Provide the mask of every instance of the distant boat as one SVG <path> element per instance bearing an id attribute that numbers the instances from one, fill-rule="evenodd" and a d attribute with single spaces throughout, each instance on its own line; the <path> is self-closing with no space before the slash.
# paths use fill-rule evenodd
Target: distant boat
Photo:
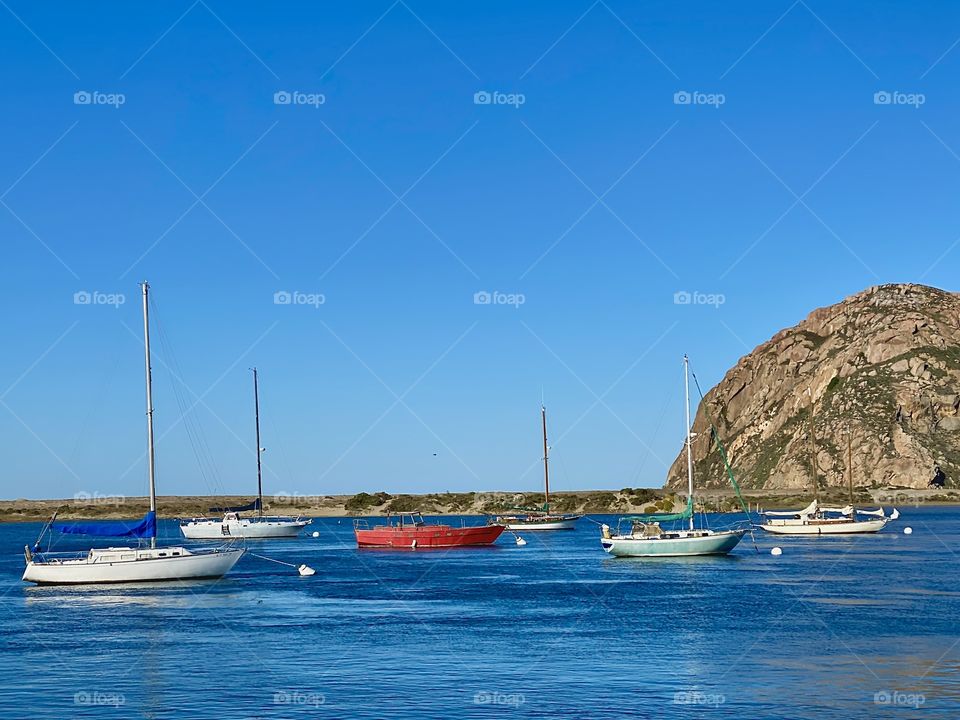
<path id="1" fill-rule="evenodd" d="M 888 517 L 882 507 L 877 510 L 858 509 L 854 505 L 851 432 L 847 428 L 847 467 L 849 498 L 849 504 L 844 507 L 828 507 L 821 505 L 815 461 L 812 461 L 814 499 L 807 507 L 797 511 L 768 511 L 763 513 L 765 520 L 759 527 L 770 533 L 780 535 L 841 535 L 875 533 L 883 529 L 889 521 L 899 519 L 899 512 L 896 508 Z M 811 458 L 817 458 L 812 422 L 813 416 L 813 405 L 811 397 L 809 438 L 811 443 Z M 869 519 L 858 519 L 859 515 Z"/>
<path id="2" fill-rule="evenodd" d="M 310 519 L 276 516 L 267 516 L 263 515 L 262 470 L 261 455 L 264 450 L 260 438 L 258 376 L 257 367 L 252 369 L 254 383 L 258 496 L 256 500 L 245 506 L 222 508 L 211 508 L 210 512 L 219 511 L 224 513 L 222 519 L 208 518 L 194 518 L 181 521 L 180 528 L 184 536 L 189 539 L 219 540 L 228 537 L 241 537 L 249 539 L 274 538 L 290 538 L 297 537 L 302 529 L 311 523 Z M 244 517 L 239 514 L 245 511 L 256 511 L 257 515 L 250 517 Z"/>
<path id="3" fill-rule="evenodd" d="M 684 379 L 686 403 L 686 445 L 688 480 L 688 497 L 685 509 L 679 513 L 639 515 L 623 518 L 621 522 L 629 522 L 630 531 L 613 533 L 608 525 L 602 525 L 601 545 L 606 552 L 616 557 L 677 557 L 711 555 L 725 555 L 736 547 L 746 532 L 747 528 L 718 531 L 696 528 L 694 520 L 694 494 L 689 391 L 689 359 L 684 355 Z M 661 522 L 688 521 L 688 527 L 684 530 L 666 531 L 661 528 Z"/>
<path id="4" fill-rule="evenodd" d="M 386 517 L 383 523 L 371 526 L 367 519 L 354 520 L 354 530 L 357 543 L 359 548 L 384 548 L 407 549 L 442 548 L 489 545 L 495 542 L 506 528 L 500 525 L 489 525 L 455 527 L 447 524 L 435 524 L 427 523 L 420 512 L 408 512 Z"/>
<path id="5" fill-rule="evenodd" d="M 142 287 L 146 384 L 149 486 L 149 511 L 141 520 L 107 521 L 88 523 L 57 523 L 55 515 L 45 527 L 33 548 L 25 547 L 26 567 L 22 577 L 24 581 L 40 584 L 91 584 L 181 580 L 220 577 L 229 571 L 244 553 L 245 549 L 229 546 L 200 550 L 189 550 L 181 546 L 157 547 L 157 529 L 152 388 L 148 304 L 149 285 L 144 281 Z M 40 542 L 47 530 L 70 534 L 81 534 L 90 536 L 135 538 L 139 540 L 149 539 L 149 547 L 114 547 L 69 553 L 40 551 Z"/>
<path id="6" fill-rule="evenodd" d="M 532 509 L 516 514 L 499 515 L 492 520 L 494 524 L 501 525 L 510 530 L 563 530 L 574 529 L 576 523 L 583 515 L 577 514 L 550 513 L 549 478 L 549 449 L 547 439 L 546 413 L 545 407 L 541 405 L 541 412 L 543 435 L 543 457 L 545 502 L 541 509 Z"/>

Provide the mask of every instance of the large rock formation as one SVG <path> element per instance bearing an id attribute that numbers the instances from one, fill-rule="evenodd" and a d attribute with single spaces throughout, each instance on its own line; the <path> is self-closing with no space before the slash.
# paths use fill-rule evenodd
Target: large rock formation
<path id="1" fill-rule="evenodd" d="M 726 449 L 738 480 L 747 488 L 782 489 L 812 489 L 812 457 L 815 447 L 817 476 L 822 487 L 845 485 L 849 434 L 854 485 L 861 487 L 903 486 L 924 488 L 932 476 L 934 464 L 941 464 L 952 485 L 960 484 L 960 295 L 925 286 L 908 284 L 876 286 L 829 307 L 814 310 L 800 325 L 782 331 L 739 361 L 716 387 L 709 391 L 695 414 L 693 446 L 698 486 L 722 486 L 727 482 L 722 461 L 711 439 L 708 412 Z M 680 487 L 686 483 L 686 460 L 682 450 L 669 470 L 667 486 Z M 814 442 L 808 436 L 812 425 Z"/>

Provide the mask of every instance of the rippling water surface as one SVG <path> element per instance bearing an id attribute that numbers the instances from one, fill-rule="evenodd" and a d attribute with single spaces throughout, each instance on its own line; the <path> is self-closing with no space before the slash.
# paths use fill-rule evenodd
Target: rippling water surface
<path id="1" fill-rule="evenodd" d="M 524 533 L 529 544 L 519 548 L 507 534 L 492 548 L 439 551 L 358 551 L 349 520 L 319 519 L 312 527 L 321 537 L 249 543 L 251 551 L 316 568 L 314 577 L 299 577 L 294 569 L 246 556 L 224 580 L 134 587 L 38 588 L 21 583 L 23 545 L 33 541 L 41 524 L 0 524 L 0 683 L 5 717 L 56 718 L 388 718 L 574 718 L 679 717 L 753 718 L 960 717 L 960 509 L 904 508 L 901 519 L 879 535 L 828 539 L 757 538 L 759 554 L 748 536 L 730 558 L 636 560 L 608 558 L 599 547 L 597 526 L 585 519 L 574 532 Z M 168 541 L 177 542 L 177 527 L 166 521 L 160 530 Z M 59 540 L 58 549 L 83 546 L 83 539 Z M 780 558 L 768 554 L 775 543 L 784 549 Z"/>

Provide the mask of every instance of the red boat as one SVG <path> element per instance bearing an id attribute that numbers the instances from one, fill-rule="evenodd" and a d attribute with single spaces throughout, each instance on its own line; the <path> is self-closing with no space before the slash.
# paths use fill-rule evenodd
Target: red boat
<path id="1" fill-rule="evenodd" d="M 355 520 L 354 527 L 358 547 L 396 548 L 400 549 L 441 548 L 490 545 L 496 541 L 505 528 L 498 525 L 467 526 L 459 527 L 443 524 L 427 524 L 419 512 L 400 513 L 393 518 L 388 515 L 384 524 L 370 527 L 367 520 Z"/>

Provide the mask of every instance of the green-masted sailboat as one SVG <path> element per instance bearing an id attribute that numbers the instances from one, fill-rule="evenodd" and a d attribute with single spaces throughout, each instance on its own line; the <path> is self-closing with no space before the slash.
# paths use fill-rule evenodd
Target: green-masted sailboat
<path id="1" fill-rule="evenodd" d="M 686 448 L 688 479 L 688 496 L 685 508 L 680 512 L 631 516 L 623 518 L 620 523 L 629 522 L 630 531 L 613 533 L 608 525 L 602 525 L 601 545 L 606 552 L 616 557 L 668 557 L 714 555 L 724 555 L 733 550 L 747 532 L 747 528 L 718 531 L 695 527 L 694 514 L 693 461 L 691 443 L 691 431 L 689 385 L 689 361 L 684 355 L 684 379 L 686 406 Z M 666 531 L 661 528 L 661 523 L 689 521 L 686 529 Z"/>

